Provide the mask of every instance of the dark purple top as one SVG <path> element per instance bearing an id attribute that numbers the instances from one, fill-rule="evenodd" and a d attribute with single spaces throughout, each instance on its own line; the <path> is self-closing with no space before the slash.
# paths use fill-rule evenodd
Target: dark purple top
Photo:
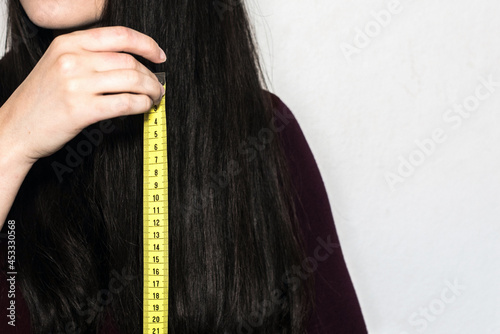
<path id="1" fill-rule="evenodd" d="M 291 170 L 293 184 L 297 191 L 296 203 L 298 217 L 305 237 L 307 256 L 311 258 L 303 262 L 303 270 L 296 275 L 315 275 L 315 309 L 309 321 L 307 334 L 363 334 L 367 332 L 358 301 L 343 257 L 335 227 L 328 198 L 317 164 L 298 123 L 291 112 L 281 100 L 275 95 L 271 93 L 274 110 L 277 121 L 275 130 L 280 134 Z M 0 245 L 0 333 L 30 333 L 29 312 L 16 285 L 16 327 L 7 325 L 8 290 L 6 254 L 7 242 L 3 234 Z M 100 332 L 104 334 L 115 334 L 119 333 L 109 324 Z"/>
<path id="2" fill-rule="evenodd" d="M 296 200 L 297 213 L 305 238 L 307 256 L 316 260 L 317 268 L 313 273 L 315 277 L 315 309 L 309 322 L 307 334 L 326 334 L 343 333 L 350 334 L 367 333 L 360 306 L 349 275 L 339 243 L 326 190 L 317 165 L 308 144 L 298 123 L 289 109 L 276 95 L 272 94 L 273 104 L 275 111 L 285 115 L 289 122 L 282 132 L 282 138 L 291 173 L 293 183 L 298 193 Z M 311 260 L 304 265 L 312 270 L 315 266 Z"/>

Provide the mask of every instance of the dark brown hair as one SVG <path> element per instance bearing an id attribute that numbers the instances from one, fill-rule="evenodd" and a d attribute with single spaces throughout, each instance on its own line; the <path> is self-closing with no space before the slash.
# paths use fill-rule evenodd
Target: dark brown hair
<path id="1" fill-rule="evenodd" d="M 108 0 L 101 21 L 94 26 L 126 26 L 152 36 L 166 52 L 168 61 L 158 66 L 138 57 L 153 72 L 166 72 L 166 114 L 168 123 L 170 276 L 169 312 L 169 333 L 303 333 L 310 305 L 309 282 L 289 279 L 287 272 L 304 258 L 300 231 L 295 213 L 287 163 L 279 141 L 262 142 L 258 131 L 269 126 L 272 116 L 271 96 L 265 91 L 252 34 L 242 1 L 162 0 Z M 142 333 L 142 115 L 114 119 L 105 126 L 113 131 L 102 132 L 102 123 L 92 125 L 52 156 L 37 161 L 22 186 L 9 215 L 17 224 L 19 282 L 30 310 L 33 329 L 36 333 L 65 332 L 74 327 L 85 333 L 95 333 L 109 315 L 124 333 Z M 8 23 L 9 52 L 0 63 L 2 72 L 0 99 L 2 104 L 31 71 L 52 41 L 51 31 L 35 26 L 29 19 L 17 0 L 10 0 Z M 83 156 L 79 147 L 83 141 L 91 142 L 91 152 Z M 109 287 L 112 280 L 122 282 L 114 290 Z"/>

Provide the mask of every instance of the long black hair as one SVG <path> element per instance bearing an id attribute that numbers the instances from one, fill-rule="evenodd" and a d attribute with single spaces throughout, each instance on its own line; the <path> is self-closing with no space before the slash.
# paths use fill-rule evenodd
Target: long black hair
<path id="1" fill-rule="evenodd" d="M 252 32 L 242 0 L 210 1 L 194 0 L 107 0 L 101 20 L 93 26 L 126 26 L 152 36 L 166 52 L 168 61 L 160 66 L 135 56 L 152 71 L 166 73 L 166 113 L 168 125 L 170 276 L 169 311 L 169 333 L 303 333 L 311 304 L 311 282 L 290 279 L 288 272 L 304 258 L 304 248 L 293 203 L 294 199 L 285 157 L 279 140 L 250 145 L 261 129 L 268 128 L 272 118 L 271 96 L 265 89 Z M 142 115 L 112 119 L 103 132 L 103 122 L 92 125 L 53 155 L 36 162 L 23 183 L 9 215 L 17 222 L 17 250 L 18 280 L 29 308 L 33 330 L 37 333 L 64 332 L 73 327 L 84 333 L 94 333 L 110 317 L 124 333 L 142 333 Z M 30 21 L 18 0 L 9 0 L 8 37 L 10 50 L 2 61 L 0 100 L 2 104 L 27 76 L 53 40 L 52 32 L 35 25 Z"/>

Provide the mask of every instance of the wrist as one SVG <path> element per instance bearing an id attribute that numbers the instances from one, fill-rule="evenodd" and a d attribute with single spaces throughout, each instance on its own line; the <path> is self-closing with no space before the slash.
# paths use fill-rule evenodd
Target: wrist
<path id="1" fill-rule="evenodd" d="M 0 109 L 0 171 L 3 173 L 13 174 L 8 170 L 16 170 L 22 173 L 29 170 L 35 162 L 37 160 L 27 157 L 23 144 L 15 135 L 15 131 L 10 131 L 8 124 L 9 114 L 5 104 Z"/>

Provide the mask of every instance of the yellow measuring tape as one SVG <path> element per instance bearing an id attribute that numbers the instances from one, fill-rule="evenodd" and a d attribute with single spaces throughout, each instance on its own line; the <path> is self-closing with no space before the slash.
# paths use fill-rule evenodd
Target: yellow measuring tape
<path id="1" fill-rule="evenodd" d="M 144 114 L 143 164 L 144 168 L 143 187 L 143 275 L 144 279 L 143 286 L 143 334 L 166 334 L 168 330 L 168 280 L 169 276 L 168 239 L 168 172 L 167 149 L 167 128 L 165 110 L 165 95 L 158 106 L 154 106 L 148 113 Z M 165 73 L 154 73 L 162 85 L 166 88 Z"/>

